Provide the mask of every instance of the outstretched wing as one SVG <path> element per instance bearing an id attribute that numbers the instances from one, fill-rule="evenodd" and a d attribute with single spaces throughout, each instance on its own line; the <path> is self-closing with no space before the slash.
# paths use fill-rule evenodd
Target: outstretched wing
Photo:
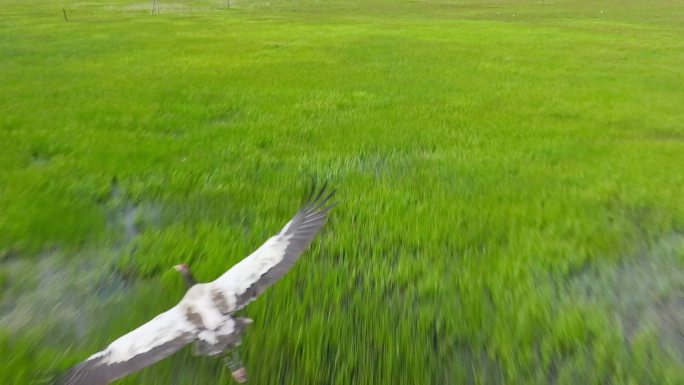
<path id="1" fill-rule="evenodd" d="M 66 385 L 105 385 L 117 379 L 151 365 L 171 355 L 196 338 L 197 328 L 191 324 L 181 310 L 180 306 L 176 306 L 145 324 L 113 342 L 104 350 L 95 354 L 70 370 L 61 382 Z"/>
<path id="2" fill-rule="evenodd" d="M 334 205 L 329 203 L 335 191 L 327 193 L 325 185 L 315 196 L 313 189 L 307 202 L 277 235 L 273 236 L 254 252 L 234 266 L 211 284 L 216 292 L 220 292 L 227 300 L 229 313 L 239 310 L 257 297 L 267 288 L 282 277 L 294 264 L 302 253 L 310 244 L 327 220 L 330 211 Z"/>

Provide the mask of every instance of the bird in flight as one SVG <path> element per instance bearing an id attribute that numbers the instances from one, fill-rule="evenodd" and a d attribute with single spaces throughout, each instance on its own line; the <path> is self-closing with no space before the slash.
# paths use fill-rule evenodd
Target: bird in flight
<path id="1" fill-rule="evenodd" d="M 324 185 L 318 192 L 312 188 L 307 201 L 279 233 L 269 239 L 253 253 L 242 260 L 214 281 L 207 283 L 196 283 L 186 266 L 180 264 L 176 267 L 183 275 L 189 288 L 178 304 L 145 324 L 114 341 L 107 347 L 69 370 L 62 383 L 66 385 L 104 385 L 149 366 L 173 354 L 185 346 L 193 342 L 195 354 L 211 356 L 221 355 L 240 344 L 240 335 L 251 320 L 234 314 L 258 297 L 263 291 L 285 275 L 312 241 L 325 223 L 334 204 L 330 202 L 335 191 L 328 193 Z M 239 381 L 244 380 L 244 367 L 241 372 L 232 374 Z"/>

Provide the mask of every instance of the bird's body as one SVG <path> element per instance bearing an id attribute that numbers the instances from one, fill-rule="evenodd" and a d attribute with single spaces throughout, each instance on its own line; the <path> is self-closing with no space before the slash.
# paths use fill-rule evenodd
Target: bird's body
<path id="1" fill-rule="evenodd" d="M 243 308 L 288 271 L 313 239 L 325 222 L 332 205 L 326 205 L 332 195 L 323 196 L 324 188 L 313 199 L 309 201 L 277 235 L 272 237 L 257 250 L 212 282 L 206 283 L 196 283 L 186 266 L 184 276 L 190 287 L 177 305 L 136 329 L 114 341 L 106 348 L 73 368 L 66 377 L 64 383 L 68 385 L 105 385 L 128 374 L 158 362 L 191 343 L 195 343 L 196 353 L 206 355 L 218 355 L 240 343 L 240 335 L 251 320 L 240 317 L 234 317 L 234 313 Z M 183 273 L 183 268 L 176 268 Z"/>

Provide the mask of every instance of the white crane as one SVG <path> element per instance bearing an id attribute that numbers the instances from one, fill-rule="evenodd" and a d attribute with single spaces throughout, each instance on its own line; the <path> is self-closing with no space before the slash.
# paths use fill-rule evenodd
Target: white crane
<path id="1" fill-rule="evenodd" d="M 255 299 L 267 288 L 282 277 L 294 264 L 303 251 L 307 248 L 325 223 L 334 204 L 329 203 L 334 191 L 328 194 L 324 185 L 316 195 L 312 188 L 308 201 L 284 227 L 279 233 L 269 239 L 254 252 L 212 282 L 192 284 L 182 300 L 174 307 L 111 343 L 108 347 L 72 368 L 64 378 L 64 385 L 104 385 L 151 365 L 173 354 L 190 343 L 195 343 L 195 353 L 211 356 L 218 355 L 240 344 L 240 334 L 252 320 L 241 317 L 232 317 L 234 313 Z"/>

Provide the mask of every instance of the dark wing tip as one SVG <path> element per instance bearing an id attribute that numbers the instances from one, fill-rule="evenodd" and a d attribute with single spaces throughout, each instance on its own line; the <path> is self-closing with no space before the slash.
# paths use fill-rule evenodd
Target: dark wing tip
<path id="1" fill-rule="evenodd" d="M 328 190 L 329 182 L 325 181 L 321 187 L 317 188 L 315 183 L 311 186 L 306 202 L 303 207 L 303 211 L 309 213 L 313 211 L 320 211 L 330 200 L 336 193 L 336 189 Z M 333 205 L 336 203 L 332 202 L 330 203 Z"/>
<path id="2" fill-rule="evenodd" d="M 107 376 L 107 369 L 100 357 L 96 358 L 91 358 L 76 365 L 66 372 L 61 378 L 59 384 L 62 385 L 83 385 L 87 384 L 98 385 L 107 384 L 110 380 Z"/>
<path id="3" fill-rule="evenodd" d="M 314 188 L 310 190 L 317 191 L 302 207 L 291 221 L 291 222 L 282 234 L 290 234 L 297 238 L 308 239 L 303 243 L 308 246 L 315 235 L 326 222 L 332 208 L 336 206 L 338 202 L 330 200 L 335 196 L 336 189 L 329 190 L 327 181 L 320 189 Z"/>
<path id="4" fill-rule="evenodd" d="M 36 374 L 35 378 L 28 384 L 32 385 L 61 385 L 66 384 L 66 378 L 68 374 L 68 370 L 63 370 L 52 369 L 43 371 Z"/>

